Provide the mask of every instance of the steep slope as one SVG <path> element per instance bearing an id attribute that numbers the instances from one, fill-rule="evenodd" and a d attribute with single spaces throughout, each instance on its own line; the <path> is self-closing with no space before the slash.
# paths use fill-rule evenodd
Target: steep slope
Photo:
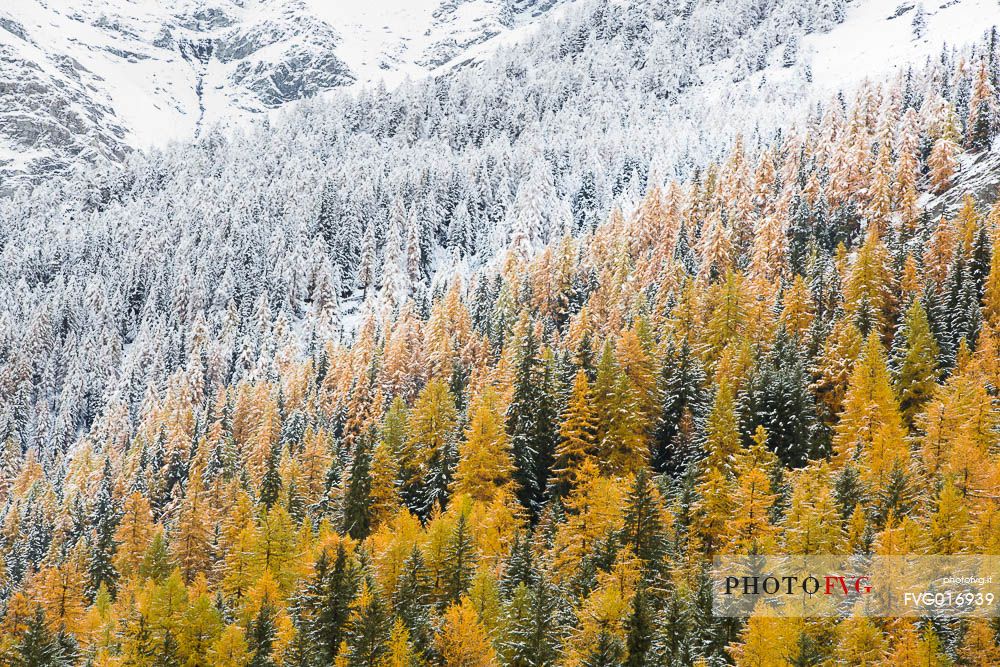
<path id="1" fill-rule="evenodd" d="M 77 0 L 56 5 L 38 0 L 15 0 L 0 11 L 0 194 L 25 181 L 102 160 L 120 161 L 129 150 L 163 146 L 172 140 L 188 141 L 213 124 L 235 125 L 320 92 L 379 82 L 394 86 L 407 80 L 483 64 L 502 46 L 522 42 L 540 25 L 550 25 L 568 6 L 584 14 L 577 0 L 375 0 L 371 2 L 332 3 L 321 0 L 177 0 L 173 3 Z M 681 141 L 698 132 L 729 138 L 734 132 L 773 131 L 777 121 L 869 76 L 880 80 L 939 53 L 944 44 L 964 42 L 998 20 L 1000 7 L 988 0 L 956 0 L 922 11 L 922 29 L 912 27 L 921 5 L 884 0 L 766 3 L 749 11 L 727 9 L 725 3 L 630 0 L 615 5 L 642 13 L 646 24 L 636 28 L 662 40 L 638 62 L 649 85 L 682 92 L 707 111 L 682 131 Z M 676 15 L 695 17 L 697 37 L 674 37 L 669 29 Z M 703 63 L 687 70 L 692 51 Z"/>
<path id="2" fill-rule="evenodd" d="M 966 195 L 971 195 L 979 206 L 988 206 L 1000 199 L 1000 145 L 995 145 L 992 150 L 958 156 L 958 173 L 953 187 L 940 194 L 934 195 L 929 194 L 924 197 L 923 203 L 930 218 L 936 220 L 943 216 L 954 216 L 962 206 Z"/>
<path id="3" fill-rule="evenodd" d="M 228 351 L 250 364 L 263 345 L 254 332 L 278 321 L 304 347 L 321 340 L 351 340 L 367 319 L 386 324 L 406 309 L 425 315 L 442 292 L 458 282 L 466 286 L 510 257 L 526 262 L 547 245 L 587 233 L 637 207 L 644 192 L 671 179 L 710 194 L 739 133 L 745 155 L 755 156 L 822 121 L 836 140 L 858 134 L 859 125 L 892 126 L 908 108 L 936 120 L 920 130 L 920 157 L 939 136 L 942 112 L 958 138 L 970 120 L 973 86 L 988 80 L 996 104 L 998 54 L 993 32 L 956 35 L 963 48 L 947 50 L 914 71 L 846 93 L 847 104 L 812 86 L 806 61 L 784 68 L 784 45 L 794 38 L 851 45 L 844 27 L 826 7 L 787 0 L 762 8 L 757 0 L 674 8 L 672 4 L 591 2 L 542 25 L 518 45 L 443 76 L 305 101 L 269 123 L 239 132 L 207 132 L 196 142 L 133 155 L 122 165 L 46 182 L 0 201 L 0 316 L 0 390 L 16 398 L 0 421 L 26 441 L 46 441 L 40 430 L 58 422 L 67 442 L 92 424 L 114 394 L 135 409 L 147 390 L 161 391 L 194 336 L 225 338 Z M 878 154 L 882 138 L 857 142 L 845 164 L 869 165 Z M 755 73 L 733 76 L 740 56 L 758 50 Z M 38 360 L 37 331 L 52 331 L 58 342 Z M 846 115 L 854 98 L 878 100 L 863 117 Z M 691 237 L 680 259 L 694 267 Z M 834 188 L 859 177 L 846 169 Z M 736 32 L 720 34 L 721 24 L 739 27 Z M 700 227 L 704 210 L 690 215 Z M 206 80 L 219 62 L 213 54 Z M 854 221 L 859 211 L 840 207 Z M 802 176 L 788 171 L 782 183 Z M 755 178 L 743 169 L 740 183 Z"/>
<path id="4" fill-rule="evenodd" d="M 434 0 L 333 3 L 317 0 L 178 0 L 172 3 L 80 0 L 55 4 L 37 0 L 17 0 L 0 8 L 0 180 L 18 175 L 39 176 L 98 159 L 120 160 L 128 149 L 161 146 L 172 140 L 191 140 L 205 124 L 236 122 L 329 89 L 384 80 L 392 83 L 445 66 L 465 50 L 525 24 L 557 3 L 529 2 L 511 6 L 506 0 Z"/>
<path id="5" fill-rule="evenodd" d="M 326 667 L 330 665 L 647 665 L 1000 664 L 1000 647 L 980 608 L 931 605 L 897 612 L 950 616 L 923 627 L 865 618 L 798 618 L 718 619 L 720 587 L 733 570 L 709 565 L 720 554 L 997 554 L 1000 535 L 1000 209 L 966 205 L 956 219 L 937 221 L 920 214 L 920 193 L 954 184 L 954 158 L 986 154 L 997 133 L 999 45 L 984 40 L 891 82 L 866 87 L 843 106 L 835 101 L 765 145 L 740 145 L 682 179 L 648 177 L 648 137 L 592 128 L 576 142 L 598 148 L 583 158 L 563 120 L 574 113 L 582 125 L 612 118 L 641 132 L 688 107 L 664 103 L 656 86 L 637 94 L 639 68 L 613 69 L 644 48 L 640 19 L 596 3 L 591 14 L 553 34 L 594 35 L 554 60 L 503 55 L 474 73 L 302 108 L 271 127 L 134 158 L 112 179 L 49 185 L 0 203 L 0 304 L 0 432 L 0 664 L 66 664 Z M 497 237 L 506 258 L 427 291 L 425 249 L 448 252 L 455 263 L 489 252 L 482 236 Z M 358 289 L 370 311 L 353 340 L 340 339 L 342 300 Z M 635 188 L 642 204 L 592 229 L 588 220 Z M 632 104 L 585 114 L 605 85 Z M 363 230 L 359 260 L 350 256 L 350 229 Z M 586 168 L 593 188 L 564 189 Z M 972 575 L 999 571 L 993 558 L 977 563 Z M 554 70 L 531 78 L 527 63 Z M 558 82 L 580 86 L 576 100 Z"/>

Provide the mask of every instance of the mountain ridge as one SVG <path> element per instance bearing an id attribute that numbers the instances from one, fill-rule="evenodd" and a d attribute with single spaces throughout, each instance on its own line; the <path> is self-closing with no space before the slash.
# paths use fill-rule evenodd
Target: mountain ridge
<path id="1" fill-rule="evenodd" d="M 448 0 L 422 0 L 404 5 L 392 0 L 345 8 L 311 0 L 214 0 L 204 3 L 180 2 L 167 6 L 146 2 L 76 0 L 56 6 L 37 0 L 21 0 L 0 10 L 0 96 L 9 106 L 0 115 L 0 181 L 34 180 L 99 160 L 119 161 L 131 150 L 163 146 L 171 140 L 190 141 L 208 124 L 242 124 L 250 118 L 322 92 L 387 80 L 393 85 L 407 76 L 422 76 L 453 61 L 465 51 L 532 22 L 563 0 L 511 4 L 506 0 L 480 0 L 458 3 Z"/>

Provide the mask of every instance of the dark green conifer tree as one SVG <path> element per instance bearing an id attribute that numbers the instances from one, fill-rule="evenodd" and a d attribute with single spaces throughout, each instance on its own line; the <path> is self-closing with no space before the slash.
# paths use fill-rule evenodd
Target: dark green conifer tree
<path id="1" fill-rule="evenodd" d="M 282 487 L 282 481 L 280 473 L 280 463 L 283 446 L 279 438 L 272 446 L 267 460 L 264 474 L 262 478 L 260 490 L 260 501 L 269 511 L 278 500 Z"/>
<path id="2" fill-rule="evenodd" d="M 342 642 L 346 637 L 347 624 L 350 617 L 352 605 L 357 595 L 360 585 L 360 578 L 356 564 L 343 545 L 339 543 L 332 564 L 329 559 L 329 555 L 324 551 L 317 560 L 314 575 L 308 586 L 303 602 L 303 606 L 313 619 L 310 635 L 316 650 L 324 664 L 332 664 L 339 652 Z"/>
<path id="3" fill-rule="evenodd" d="M 507 416 L 507 430 L 511 437 L 512 450 L 514 457 L 514 480 L 517 486 L 519 500 L 531 513 L 532 519 L 537 519 L 544 502 L 558 436 L 557 427 L 557 411 L 552 392 L 553 379 L 552 371 L 543 359 L 534 333 L 529 325 L 518 353 L 514 381 L 514 392 Z"/>
<path id="4" fill-rule="evenodd" d="M 541 579 L 531 588 L 522 583 L 518 585 L 505 609 L 503 625 L 505 629 L 499 648 L 505 664 L 511 667 L 550 667 L 557 664 L 560 655 L 561 633 L 559 625 L 558 601 L 556 589 Z"/>
<path id="5" fill-rule="evenodd" d="M 500 582 L 500 589 L 502 596 L 506 599 L 510 599 L 517 587 L 522 584 L 530 587 L 536 584 L 538 579 L 538 574 L 535 568 L 531 541 L 519 531 L 514 537 L 510 553 L 507 559 Z"/>
<path id="6" fill-rule="evenodd" d="M 107 587 L 109 593 L 114 597 L 118 575 L 113 563 L 116 547 L 114 536 L 120 518 L 117 505 L 112 493 L 113 481 L 110 466 L 110 460 L 106 458 L 101 481 L 91 509 L 90 522 L 92 529 L 88 570 L 89 578 L 87 590 L 88 597 L 92 602 L 102 584 Z"/>
<path id="7" fill-rule="evenodd" d="M 393 597 L 394 611 L 408 629 L 413 646 L 420 655 L 428 657 L 433 648 L 433 629 L 431 623 L 431 588 L 423 556 L 419 549 L 415 546 L 404 563 L 402 573 L 397 581 L 397 585 Z"/>
<path id="8" fill-rule="evenodd" d="M 626 647 L 627 657 L 625 663 L 626 667 L 645 667 L 652 663 L 653 654 L 651 650 L 655 631 L 652 613 L 647 593 L 641 586 L 633 597 L 631 612 L 627 620 L 627 628 Z"/>
<path id="9" fill-rule="evenodd" d="M 601 629 L 597 643 L 588 655 L 583 660 L 582 667 L 622 667 L 625 654 L 624 646 L 619 638 L 606 629 Z"/>
<path id="10" fill-rule="evenodd" d="M 654 494 L 654 487 L 647 470 L 643 468 L 638 473 L 626 499 L 624 518 L 624 531 L 623 540 L 625 544 L 630 546 L 637 557 L 641 559 L 647 572 L 655 571 L 662 562 L 664 542 L 664 530 L 661 511 Z"/>
<path id="11" fill-rule="evenodd" d="M 66 663 L 64 654 L 56 636 L 49 629 L 42 606 L 38 606 L 28 623 L 26 629 L 15 646 L 12 661 L 14 667 L 60 667 Z"/>
<path id="12" fill-rule="evenodd" d="M 378 667 L 387 647 L 391 625 L 391 621 L 380 591 L 374 578 L 370 572 L 365 572 L 363 577 L 368 593 L 365 603 L 359 606 L 347 629 L 347 652 L 346 656 L 349 667 Z"/>
<path id="13" fill-rule="evenodd" d="M 475 570 L 477 555 L 475 546 L 466 515 L 463 511 L 459 516 L 454 529 L 447 545 L 444 567 L 445 593 L 445 603 L 457 603 L 470 586 Z"/>
<path id="14" fill-rule="evenodd" d="M 361 540 L 368 536 L 371 526 L 371 458 L 370 443 L 366 436 L 358 439 L 355 449 L 346 493 L 343 501 L 342 520 L 342 531 L 348 534 L 354 539 Z"/>
<path id="15" fill-rule="evenodd" d="M 674 477 L 678 476 L 697 456 L 694 445 L 696 421 L 702 417 L 707 408 L 707 398 L 704 390 L 705 374 L 700 363 L 685 342 L 679 349 L 671 344 L 665 356 L 660 383 L 663 397 L 663 412 L 653 441 L 651 463 L 655 473 L 666 473 Z"/>
<path id="16" fill-rule="evenodd" d="M 767 446 L 777 454 L 786 465 L 796 467 L 825 452 L 826 434 L 821 428 L 814 397 L 810 387 L 811 378 L 804 365 L 804 355 L 797 341 L 780 331 L 771 350 L 764 358 L 752 374 L 745 388 L 741 391 L 739 401 L 740 426 L 745 445 L 749 445 L 757 426 L 763 426 L 768 434 Z"/>
<path id="17" fill-rule="evenodd" d="M 265 599 L 259 611 L 249 624 L 246 632 L 247 638 L 247 644 L 252 656 L 248 667 L 273 667 L 277 665 L 273 655 L 273 646 L 277 631 L 275 620 L 277 615 L 275 607 L 269 599 Z"/>

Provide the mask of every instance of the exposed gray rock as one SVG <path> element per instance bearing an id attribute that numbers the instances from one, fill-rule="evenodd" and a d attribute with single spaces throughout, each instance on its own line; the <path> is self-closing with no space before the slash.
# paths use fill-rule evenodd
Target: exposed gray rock
<path id="1" fill-rule="evenodd" d="M 17 154 L 0 167 L 0 177 L 7 183 L 66 170 L 84 160 L 102 159 L 121 160 L 129 149 L 125 143 L 126 129 L 116 122 L 114 111 L 109 105 L 100 102 L 82 80 L 80 64 L 66 55 L 58 59 L 57 75 L 50 74 L 38 64 L 18 57 L 9 46 L 0 45 L 0 98 L 5 102 L 0 108 L 0 134 Z M 22 168 L 12 169 L 20 156 L 29 156 Z"/>
<path id="2" fill-rule="evenodd" d="M 331 53 L 315 53 L 295 47 L 288 51 L 285 58 L 277 62 L 259 62 L 254 65 L 244 61 L 239 64 L 230 79 L 234 84 L 244 87 L 253 92 L 264 105 L 273 108 L 291 101 L 310 97 L 321 91 L 349 84 L 354 81 L 354 77 L 344 63 Z"/>
<path id="3" fill-rule="evenodd" d="M 412 26 L 413 34 L 399 33 L 376 54 L 342 53 L 344 41 L 341 31 L 355 28 L 328 24 L 303 0 L 256 0 L 252 7 L 241 0 L 176 0 L 170 3 L 136 3 L 131 0 L 64 0 L 32 6 L 32 12 L 47 11 L 45 19 L 27 11 L 21 17 L 18 3 L 3 3 L 0 19 L 0 193 L 14 183 L 29 182 L 94 162 L 122 160 L 131 149 L 157 143 L 157 123 L 169 122 L 164 135 L 196 137 L 209 122 L 265 111 L 353 83 L 364 77 L 352 69 L 355 58 L 368 67 L 367 80 L 378 81 L 372 67 L 387 72 L 416 65 L 428 72 L 443 66 L 475 62 L 459 56 L 514 25 L 517 16 L 528 17 L 565 0 L 440 0 L 431 25 Z M 143 109 L 158 115 L 147 126 Z M 129 86 L 125 95 L 116 86 Z M 377 25 L 379 34 L 388 27 Z"/>
<path id="4" fill-rule="evenodd" d="M 8 32 L 25 41 L 30 41 L 24 27 L 19 23 L 10 18 L 0 17 L 0 27 Z"/>

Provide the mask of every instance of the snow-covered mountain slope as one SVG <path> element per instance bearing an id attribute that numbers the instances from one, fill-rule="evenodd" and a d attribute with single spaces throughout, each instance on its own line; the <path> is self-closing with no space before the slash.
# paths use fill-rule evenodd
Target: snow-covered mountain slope
<path id="1" fill-rule="evenodd" d="M 448 65 L 468 49 L 526 28 L 561 0 L 368 0 L 364 2 L 320 0 L 10 0 L 0 6 L 0 180 L 17 175 L 40 176 L 97 158 L 121 159 L 128 149 L 161 146 L 172 140 L 190 140 L 205 124 L 236 121 L 327 90 L 385 80 L 390 86 L 408 76 L 417 77 Z"/>
<path id="2" fill-rule="evenodd" d="M 930 219 L 936 220 L 941 216 L 953 217 L 962 206 L 966 195 L 971 195 L 979 206 L 987 209 L 1000 199 L 1000 143 L 996 143 L 991 150 L 973 154 L 964 154 L 958 157 L 958 172 L 953 187 L 938 195 L 925 194 L 921 201 Z"/>
<path id="3" fill-rule="evenodd" d="M 942 51 L 963 47 L 1000 23 L 1000 4 L 992 0 L 865 0 L 813 2 L 807 4 L 830 7 L 836 23 L 829 29 L 817 27 L 786 38 L 763 30 L 753 37 L 734 44 L 730 57 L 702 67 L 698 72 L 705 104 L 719 112 L 707 115 L 715 123 L 703 131 L 727 134 L 724 128 L 759 122 L 763 131 L 799 120 L 818 102 L 827 103 L 834 95 L 843 94 L 848 98 L 866 81 L 881 84 L 942 56 Z M 920 27 L 914 25 L 917 14 Z"/>
<path id="4" fill-rule="evenodd" d="M 863 77 L 883 82 L 911 65 L 921 65 L 927 58 L 938 57 L 944 46 L 961 46 L 977 38 L 1000 20 L 1000 3 L 992 0 L 872 0 L 849 5 L 845 22 L 828 34 L 808 35 L 801 40 L 800 48 L 810 63 L 813 80 L 819 90 L 832 93 L 849 87 Z M 915 21 L 923 27 L 914 26 Z"/>
<path id="5" fill-rule="evenodd" d="M 835 180 L 826 166 L 815 175 L 822 187 L 855 186 L 852 165 L 879 164 L 886 128 L 912 111 L 924 119 L 913 132 L 921 151 L 967 135 L 975 88 L 985 100 L 1000 87 L 999 6 L 979 0 L 962 0 L 925 12 L 923 31 L 912 28 L 917 7 L 906 11 L 877 0 L 845 5 L 841 0 L 569 0 L 537 20 L 526 5 L 511 30 L 478 45 L 461 44 L 461 54 L 420 80 L 344 94 L 315 95 L 264 122 L 230 132 L 205 131 L 198 140 L 131 154 L 122 164 L 44 180 L 0 199 L 0 334 L 0 393 L 14 396 L 8 422 L 24 425 L 25 438 L 45 442 L 53 420 L 68 443 L 90 425 L 110 397 L 137 410 L 148 386 L 161 392 L 196 337 L 225 339 L 226 359 L 270 358 L 272 323 L 305 347 L 319 340 L 351 340 L 363 322 L 389 323 L 404 309 L 423 317 L 454 284 L 505 303 L 492 272 L 506 258 L 527 259 L 571 235 L 586 235 L 620 211 L 629 216 L 646 191 L 673 179 L 698 202 L 726 182 L 725 191 L 808 176 L 790 155 L 843 154 L 844 132 L 853 142 Z M 280 20 L 275 7 L 232 5 L 225 15 L 206 13 L 161 35 L 163 20 L 115 28 L 138 36 L 109 47 L 134 54 L 114 57 L 66 37 L 79 57 L 55 56 L 37 18 L 4 28 L 48 65 L 19 64 L 17 88 L 6 82 L 1 131 L 48 156 L 65 141 L 85 157 L 153 143 L 196 127 L 197 89 L 183 88 L 201 77 L 205 122 L 273 105 L 254 81 L 292 81 L 302 67 L 277 68 L 283 77 L 256 77 L 256 66 L 302 58 L 341 64 L 322 71 L 357 86 L 387 47 L 371 42 L 364 52 L 328 22 L 349 17 L 308 13 L 306 4 Z M 420 60 L 434 41 L 424 34 L 407 42 L 389 71 L 399 76 L 435 65 Z M 776 219 L 747 199 L 725 204 L 741 214 L 744 229 Z M 692 274 L 705 243 L 686 234 L 674 254 Z M 697 235 L 711 212 L 723 237 L 723 211 L 698 207 L 682 214 Z M 840 203 L 845 231 L 859 228 L 867 202 Z M 147 56 L 171 45 L 181 64 L 168 75 Z M 832 94 L 842 87 L 847 98 L 864 78 L 871 78 L 857 113 Z M 38 362 L 38 341 L 52 330 L 60 347 Z M 990 178 L 995 166 L 963 163 L 961 176 Z M 280 23 L 295 35 L 258 48 Z M 332 52 L 317 50 L 323 30 L 336 44 Z M 811 210 L 826 216 L 831 207 L 819 200 Z M 230 34 L 206 43 L 195 36 Z M 788 208 L 811 220 L 810 208 Z"/>
<path id="6" fill-rule="evenodd" d="M 407 80 L 483 63 L 499 48 L 520 42 L 539 27 L 579 7 L 580 0 L 370 0 L 366 2 L 319 0 L 11 0 L 0 7 L 0 194 L 23 182 L 102 160 L 120 161 L 131 149 L 145 149 L 195 138 L 203 127 L 238 124 L 317 93 L 384 82 L 391 87 Z M 929 4 L 883 0 L 765 3 L 756 11 L 770 20 L 750 34 L 727 13 L 725 3 L 665 0 L 605 0 L 645 12 L 648 32 L 670 35 L 660 27 L 678 14 L 701 15 L 721 28 L 703 32 L 719 43 L 663 45 L 653 51 L 663 57 L 640 64 L 651 85 L 672 89 L 679 83 L 688 97 L 696 95 L 707 112 L 696 130 L 721 139 L 757 121 L 764 132 L 795 112 L 869 77 L 876 81 L 940 53 L 943 46 L 966 43 L 1000 20 L 1000 5 L 992 0 L 936 0 Z M 691 47 L 711 55 L 692 71 L 681 62 Z M 923 17 L 921 30 L 913 28 L 916 15 Z M 749 97 L 758 108 L 742 108 Z"/>

